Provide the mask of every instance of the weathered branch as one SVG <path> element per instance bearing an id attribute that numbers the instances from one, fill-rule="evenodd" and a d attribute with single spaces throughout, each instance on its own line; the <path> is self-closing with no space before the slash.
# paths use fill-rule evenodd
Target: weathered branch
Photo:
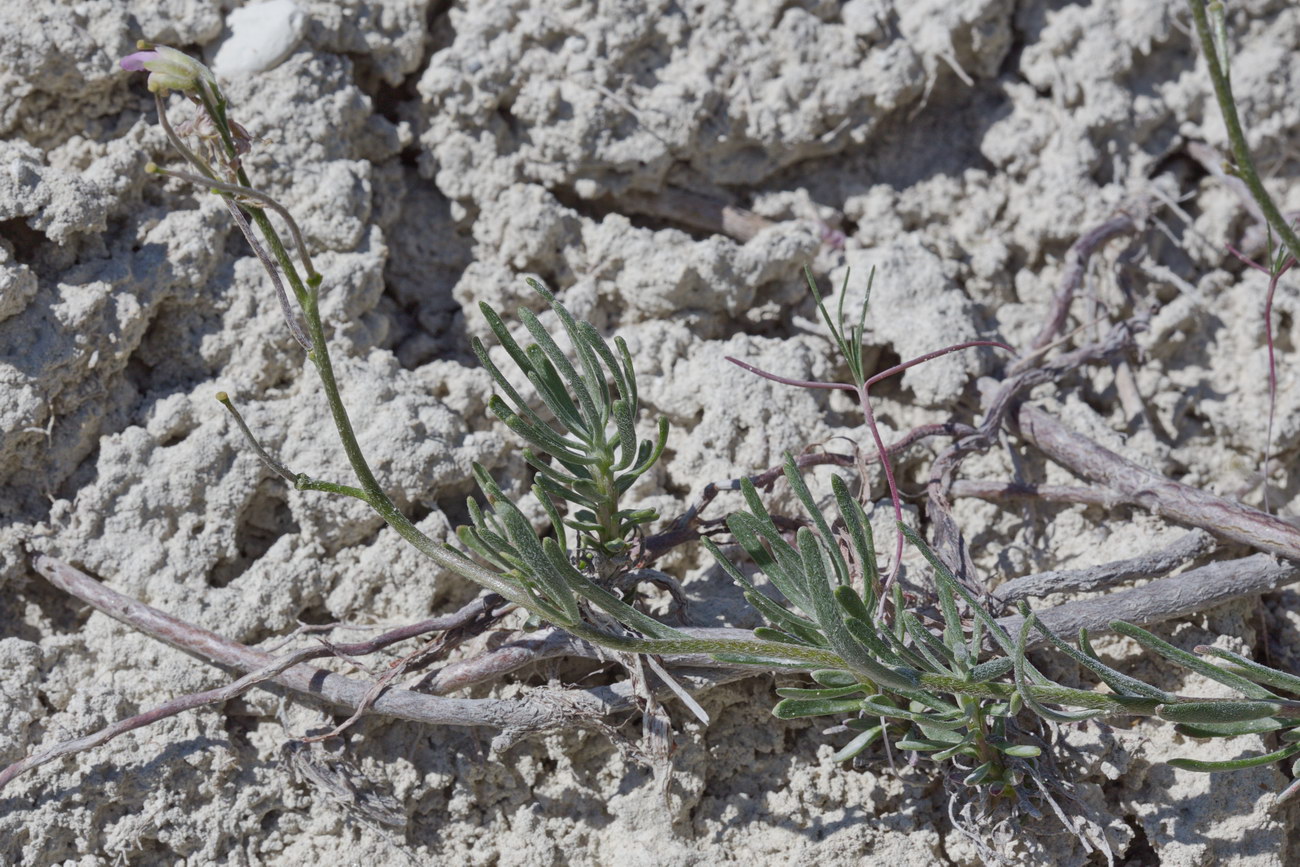
<path id="1" fill-rule="evenodd" d="M 1093 487 L 1050 485 L 982 480 L 957 479 L 953 481 L 950 491 L 951 497 L 971 497 L 995 502 L 1008 501 L 1032 501 L 1089 505 L 1108 509 L 1125 503 L 1124 499 L 1108 489 Z"/>
<path id="2" fill-rule="evenodd" d="M 984 392 L 985 417 L 976 432 L 949 445 L 932 463 L 927 488 L 926 514 L 934 526 L 932 546 L 961 582 L 975 592 L 985 592 L 979 584 L 962 535 L 952 515 L 950 497 L 957 469 L 970 454 L 987 449 L 995 442 L 1009 411 L 1021 394 L 1037 385 L 1053 381 L 1082 366 L 1116 357 L 1132 346 L 1133 334 L 1146 328 L 1146 316 L 1137 316 L 1126 322 L 1117 323 L 1103 339 L 1055 357 L 1036 367 L 1021 370 L 999 383 L 986 378 L 978 383 Z"/>
<path id="3" fill-rule="evenodd" d="M 1044 348 L 1053 342 L 1063 329 L 1074 297 L 1082 283 L 1090 257 L 1109 240 L 1138 230 L 1146 217 L 1140 213 L 1136 215 L 1126 213 L 1115 216 L 1081 236 L 1071 247 L 1066 258 L 1066 266 L 1061 278 L 1045 323 L 1030 346 L 1031 353 Z"/>
<path id="4" fill-rule="evenodd" d="M 1081 569 L 1052 571 L 1016 578 L 1001 585 L 993 591 L 994 598 L 1003 603 L 1068 591 L 1081 592 L 1101 590 L 1124 582 L 1138 579 L 1160 577 L 1190 560 L 1212 551 L 1215 546 L 1213 537 L 1205 531 L 1194 530 L 1163 549 L 1133 558 Z"/>
<path id="5" fill-rule="evenodd" d="M 55 759 L 99 746 L 119 735 L 186 710 L 225 701 L 268 681 L 351 712 L 368 704 L 372 713 L 436 725 L 484 726 L 500 729 L 508 743 L 525 733 L 578 725 L 636 705 L 628 682 L 579 690 L 540 690 L 521 699 L 465 699 L 431 696 L 393 687 L 370 699 L 376 682 L 349 677 L 303 664 L 307 660 L 344 652 L 365 653 L 418 634 L 468 622 L 475 605 L 493 604 L 487 596 L 453 615 L 403 627 L 372 640 L 351 645 L 314 647 L 278 657 L 230 640 L 118 593 L 77 569 L 43 553 L 34 559 L 33 567 L 53 585 L 127 625 L 169 645 L 214 663 L 248 672 L 247 676 L 227 686 L 181 697 L 95 733 L 42 750 L 0 771 L 0 788 L 23 773 Z M 721 669 L 715 668 L 696 672 L 690 684 L 698 690 L 744 676 L 743 672 Z"/>
<path id="6" fill-rule="evenodd" d="M 1220 537 L 1293 560 L 1300 560 L 1300 530 L 1273 516 L 1253 508 L 1171 480 L 1125 459 L 1068 428 L 1042 410 L 1026 404 L 1020 407 L 1017 417 L 1018 427 L 1023 436 L 1050 458 L 1083 478 L 1106 486 L 1128 502 L 1175 522 L 1204 529 Z"/>
<path id="7" fill-rule="evenodd" d="M 1072 601 L 1034 614 L 1052 631 L 1063 636 L 1076 635 L 1081 627 L 1092 633 L 1107 632 L 1112 621 L 1121 620 L 1139 625 L 1161 622 L 1205 610 L 1232 600 L 1272 591 L 1300 579 L 1300 566 L 1286 562 L 1279 562 L 1264 553 L 1242 559 L 1212 563 L 1177 576 L 1154 581 L 1141 587 L 1092 599 Z M 1017 634 L 1023 621 L 1020 615 L 999 618 L 999 623 L 1012 634 Z"/>

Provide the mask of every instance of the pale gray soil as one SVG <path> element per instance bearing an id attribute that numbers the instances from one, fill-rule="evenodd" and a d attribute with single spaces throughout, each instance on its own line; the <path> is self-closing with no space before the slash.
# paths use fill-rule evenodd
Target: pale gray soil
<path id="1" fill-rule="evenodd" d="M 1025 346 L 1038 330 L 1070 243 L 1117 210 L 1154 197 L 1158 207 L 1138 245 L 1113 244 L 1095 262 L 1074 322 L 1157 304 L 1136 379 L 1151 421 L 1129 430 L 1109 368 L 1034 394 L 1092 437 L 1172 477 L 1231 497 L 1258 468 L 1266 434 L 1263 282 L 1224 254 L 1251 225 L 1237 198 L 1184 156 L 1189 139 L 1223 146 L 1222 127 L 1181 0 L 989 0 L 437 2 L 300 0 L 301 38 L 278 66 L 223 81 L 236 118 L 261 139 L 247 161 L 252 177 L 297 213 L 324 278 L 332 346 L 364 446 L 397 502 L 440 539 L 463 515 L 472 459 L 519 484 L 517 442 L 484 412 L 490 382 L 468 354 L 469 337 L 487 333 L 476 303 L 540 308 L 523 277 L 544 279 L 574 312 L 631 344 L 649 410 L 674 424 L 668 455 L 633 494 L 672 518 L 709 483 L 767 468 L 810 442 L 866 436 L 850 402 L 757 379 L 723 361 L 728 354 L 799 379 L 842 376 L 799 276 L 804 263 L 857 295 L 876 266 L 869 341 L 877 363 L 983 335 Z M 405 624 L 469 600 L 474 587 L 423 562 L 358 504 L 292 491 L 248 453 L 213 393 L 229 390 L 264 443 L 294 469 L 344 481 L 348 472 L 319 392 L 258 265 L 218 199 L 144 174 L 146 162 L 173 163 L 142 80 L 116 66 L 142 35 L 211 59 L 230 38 L 230 2 L 6 0 L 0 21 L 0 764 L 228 677 L 61 596 L 29 569 L 26 544 L 70 560 L 119 591 L 248 644 L 271 643 L 299 621 Z M 597 734 L 541 736 L 489 758 L 490 734 L 368 719 L 336 747 L 397 804 L 405 824 L 382 830 L 286 769 L 279 745 L 331 721 L 320 709 L 266 692 L 159 724 L 22 778 L 0 795 L 0 860 L 8 864 L 403 864 L 591 864 L 982 864 L 980 851 L 952 827 L 944 783 L 921 768 L 898 777 L 879 752 L 855 769 L 829 761 L 845 736 L 771 719 L 772 677 L 705 693 L 707 730 L 674 705 L 678 752 L 667 804 L 649 775 Z M 1175 755 L 1229 758 L 1260 748 L 1260 740 L 1197 745 L 1156 726 L 1068 734 L 1084 758 L 1070 773 L 1127 864 L 1288 864 L 1295 813 L 1267 810 L 1285 778 L 1275 767 L 1210 778 L 1156 764 Z M 957 518 L 991 581 L 1152 551 L 1184 532 L 1140 511 L 958 503 Z M 1299 209 L 1300 9 L 1287 2 L 1234 3 L 1235 86 L 1262 165 L 1285 210 Z M 975 376 L 996 369 L 996 354 L 950 355 L 881 390 L 878 416 L 888 432 L 971 414 Z M 1274 663 L 1295 669 L 1300 597 L 1288 592 L 1162 628 L 1176 642 L 1270 649 Z M 1278 294 L 1279 391 L 1270 502 L 1285 517 L 1300 511 L 1300 391 L 1295 380 L 1300 324 L 1293 282 Z M 685 580 L 701 623 L 723 623 L 737 598 L 701 551 L 682 549 L 662 565 Z M 1026 863 L 1103 864 L 1049 818 L 997 839 L 1007 854 Z M 687 190 L 762 216 L 731 235 L 664 204 L 664 191 Z M 1208 694 L 1213 685 L 1150 668 L 1124 641 L 1100 645 L 1170 687 Z M 590 671 L 552 665 L 499 686 L 504 696 Z M 1009 478 L 1012 451 L 1007 446 L 965 464 L 968 477 Z M 916 447 L 900 464 L 905 491 L 920 491 L 932 449 Z M 1052 483 L 1071 478 L 1033 457 L 1027 471 Z"/>

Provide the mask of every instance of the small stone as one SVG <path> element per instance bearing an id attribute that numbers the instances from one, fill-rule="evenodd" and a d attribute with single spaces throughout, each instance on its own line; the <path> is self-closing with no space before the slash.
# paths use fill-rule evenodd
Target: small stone
<path id="1" fill-rule="evenodd" d="M 212 69 L 217 75 L 229 78 L 261 73 L 276 67 L 292 53 L 305 33 L 307 17 L 302 8 L 293 0 L 268 0 L 263 2 L 236 9 L 229 14 L 226 24 L 232 33 L 221 45 L 212 63 Z"/>

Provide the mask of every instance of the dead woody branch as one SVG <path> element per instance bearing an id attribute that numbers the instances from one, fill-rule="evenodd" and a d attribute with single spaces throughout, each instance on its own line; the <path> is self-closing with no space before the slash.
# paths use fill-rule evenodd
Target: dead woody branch
<path id="1" fill-rule="evenodd" d="M 369 641 L 348 645 L 313 647 L 277 657 L 180 620 L 116 592 L 77 569 L 43 553 L 34 557 L 34 568 L 53 585 L 127 625 L 173 647 L 248 674 L 228 686 L 177 698 L 140 715 L 118 722 L 94 734 L 59 744 L 34 754 L 0 771 L 0 788 L 22 774 L 58 758 L 97 747 L 122 734 L 184 711 L 229 700 L 258 685 L 269 682 L 349 712 L 367 708 L 374 714 L 429 724 L 495 728 L 507 744 L 530 732 L 578 727 L 619 711 L 635 709 L 636 695 L 627 682 L 581 690 L 559 690 L 562 700 L 547 700 L 545 689 L 521 699 L 468 699 L 433 696 L 393 687 L 377 693 L 375 682 L 347 676 L 304 664 L 310 660 L 333 656 L 367 654 L 410 637 L 444 628 L 455 628 L 485 614 L 495 604 L 489 594 L 452 615 L 399 628 Z M 689 686 L 698 689 L 744 676 L 744 672 L 715 668 L 696 671 Z"/>

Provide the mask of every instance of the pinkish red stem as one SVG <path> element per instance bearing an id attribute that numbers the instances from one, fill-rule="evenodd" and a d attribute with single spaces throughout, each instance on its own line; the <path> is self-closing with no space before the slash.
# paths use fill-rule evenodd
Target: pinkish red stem
<path id="1" fill-rule="evenodd" d="M 1269 281 L 1264 312 L 1268 361 L 1269 391 L 1269 409 L 1265 449 L 1262 465 L 1263 510 L 1269 513 L 1268 492 L 1268 477 L 1273 441 L 1273 433 L 1275 417 L 1277 385 L 1274 338 L 1271 314 L 1276 290 L 1281 277 L 1295 265 L 1297 260 L 1290 256 L 1275 273 L 1270 269 L 1252 260 L 1234 246 L 1228 245 L 1229 250 L 1235 257 L 1253 269 L 1269 274 Z"/>
<path id="2" fill-rule="evenodd" d="M 752 373 L 775 382 L 802 388 L 846 391 L 856 395 L 864 415 L 864 420 L 870 431 L 885 475 L 897 526 L 901 526 L 902 518 L 901 498 L 889 458 L 889 451 L 880 434 L 869 399 L 869 390 L 872 385 L 922 363 L 950 353 L 979 346 L 991 346 L 1001 348 L 1015 354 L 1015 350 L 1004 342 L 989 340 L 974 340 L 951 345 L 925 354 L 891 367 L 870 377 L 860 386 L 847 383 L 831 383 L 793 379 L 768 372 L 728 355 L 726 360 Z M 882 586 L 880 597 L 882 604 L 887 597 L 886 592 L 895 580 L 901 565 L 904 543 L 903 532 L 899 529 L 895 533 L 896 539 L 895 554 L 889 571 Z"/>

